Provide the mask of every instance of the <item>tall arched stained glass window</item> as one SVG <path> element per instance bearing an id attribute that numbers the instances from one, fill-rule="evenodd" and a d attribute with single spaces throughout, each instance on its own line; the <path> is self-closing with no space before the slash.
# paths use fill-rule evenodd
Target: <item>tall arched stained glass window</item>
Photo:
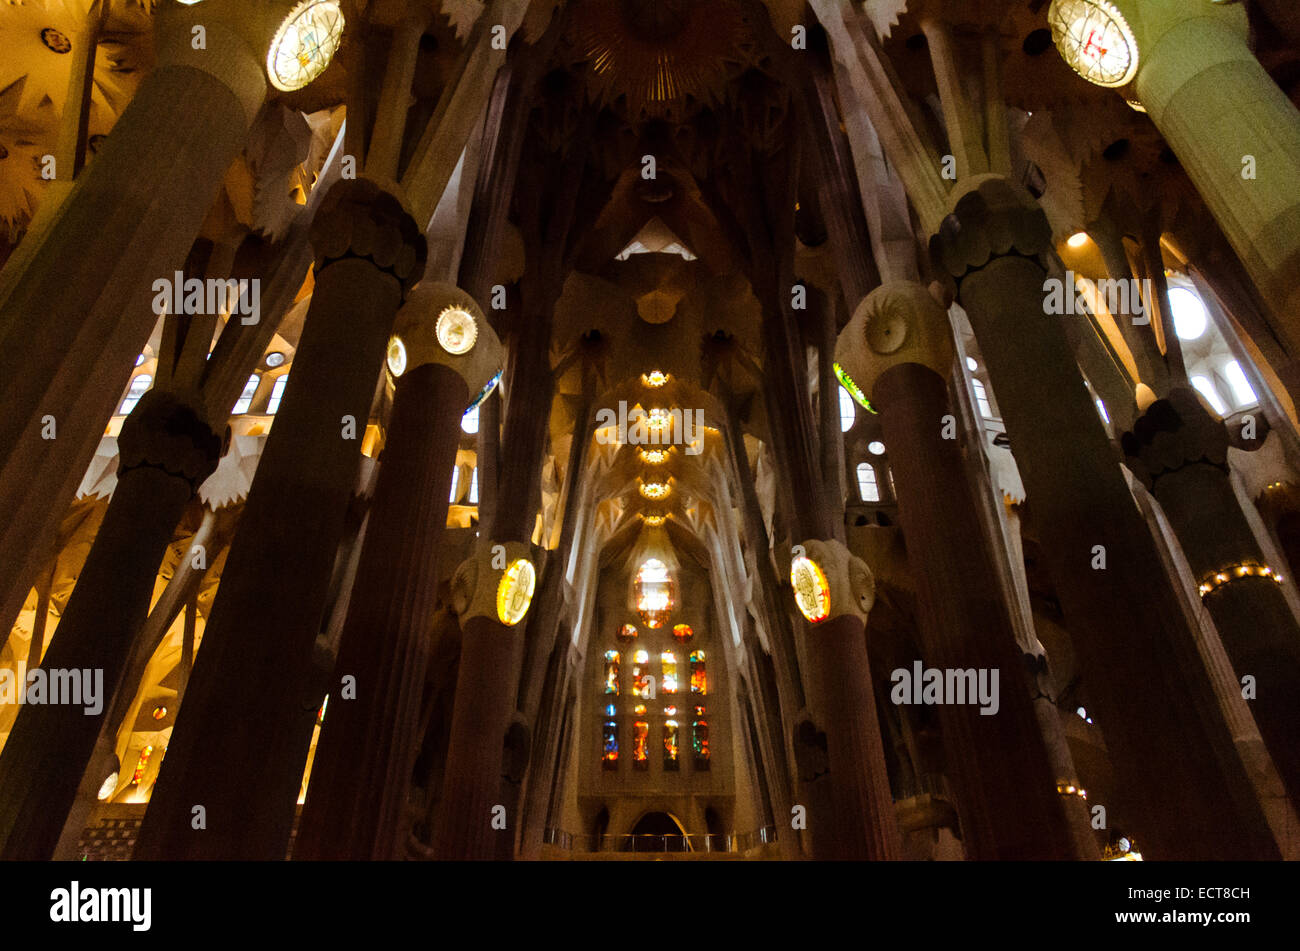
<path id="1" fill-rule="evenodd" d="M 700 770 L 708 769 L 710 755 L 708 739 L 708 724 L 705 718 L 705 706 L 695 706 L 695 717 L 692 722 L 692 753 L 695 769 Z"/>
<path id="2" fill-rule="evenodd" d="M 660 685 L 663 694 L 675 694 L 678 690 L 677 660 L 674 651 L 663 651 L 661 655 L 662 669 L 662 675 Z"/>
<path id="3" fill-rule="evenodd" d="M 605 694 L 617 696 L 619 692 L 619 675 L 620 655 L 618 651 L 608 650 L 605 653 Z"/>
<path id="4" fill-rule="evenodd" d="M 636 698 L 648 698 L 653 696 L 650 684 L 650 675 L 648 669 L 649 656 L 647 651 L 639 650 L 634 655 L 634 665 L 632 671 L 632 695 Z"/>
<path id="5" fill-rule="evenodd" d="M 880 502 L 880 494 L 875 470 L 871 463 L 864 461 L 859 463 L 856 470 L 860 497 L 862 501 L 871 502 Z"/>
<path id="6" fill-rule="evenodd" d="M 642 770 L 648 769 L 648 742 L 649 726 L 647 721 L 638 720 L 633 723 L 633 762 L 634 768 Z"/>
<path id="7" fill-rule="evenodd" d="M 639 615 L 648 628 L 655 629 L 663 625 L 667 620 L 674 606 L 673 582 L 667 566 L 662 560 L 650 558 L 641 564 L 636 575 L 635 588 L 637 610 Z"/>
<path id="8" fill-rule="evenodd" d="M 663 726 L 663 766 L 665 771 L 675 771 L 679 769 L 678 754 L 678 722 L 674 719 L 667 719 Z"/>
<path id="9" fill-rule="evenodd" d="M 602 763 L 604 769 L 611 770 L 616 769 L 619 756 L 619 752 L 616 720 L 611 719 L 604 721 L 603 730 L 603 746 Z"/>
<path id="10" fill-rule="evenodd" d="M 707 678 L 705 653 L 702 649 L 690 652 L 691 686 L 691 693 L 702 696 L 707 694 Z"/>

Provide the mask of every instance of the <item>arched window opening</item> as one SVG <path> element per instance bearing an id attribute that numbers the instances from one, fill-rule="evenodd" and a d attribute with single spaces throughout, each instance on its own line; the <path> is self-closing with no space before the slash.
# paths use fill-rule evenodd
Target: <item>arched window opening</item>
<path id="1" fill-rule="evenodd" d="M 709 766 L 710 755 L 708 737 L 708 724 L 705 718 L 705 706 L 695 706 L 695 717 L 692 722 L 692 752 L 694 763 L 694 768 L 698 770 L 707 770 Z"/>
<path id="2" fill-rule="evenodd" d="M 241 415 L 247 413 L 251 406 L 252 401 L 256 393 L 260 380 L 260 375 L 255 373 L 250 376 L 237 401 L 232 410 L 232 415 Z"/>
<path id="3" fill-rule="evenodd" d="M 673 719 L 667 719 L 663 726 L 663 766 L 665 771 L 677 771 L 679 767 L 678 758 L 678 722 Z"/>
<path id="4" fill-rule="evenodd" d="M 1210 404 L 1216 414 L 1222 417 L 1228 414 L 1228 410 L 1226 405 L 1209 378 L 1201 375 L 1191 377 L 1190 381 L 1195 389 L 1202 394 Z"/>
<path id="5" fill-rule="evenodd" d="M 153 378 L 151 374 L 137 374 L 131 381 L 127 394 L 119 410 L 122 415 L 129 415 L 144 394 L 152 386 Z"/>
<path id="6" fill-rule="evenodd" d="M 650 677 L 648 670 L 648 651 L 640 650 L 634 654 L 634 665 L 632 669 L 632 697 L 637 698 L 647 698 L 651 696 Z"/>
<path id="7" fill-rule="evenodd" d="M 275 382 L 268 402 L 266 411 L 267 415 L 274 415 L 278 410 L 287 382 L 289 374 L 286 373 L 277 378 Z"/>
<path id="8" fill-rule="evenodd" d="M 691 693 L 702 696 L 707 694 L 707 677 L 705 652 L 701 650 L 691 651 L 689 656 L 691 672 Z"/>
<path id="9" fill-rule="evenodd" d="M 662 670 L 661 685 L 661 692 L 665 694 L 675 694 L 678 690 L 677 659 L 675 653 L 671 651 L 664 651 L 661 655 Z"/>
<path id="10" fill-rule="evenodd" d="M 667 620 L 674 606 L 674 584 L 666 564 L 657 558 L 651 558 L 643 562 L 636 575 L 635 587 L 637 610 L 639 615 L 648 628 L 655 629 L 661 627 Z"/>
<path id="11" fill-rule="evenodd" d="M 875 468 L 869 463 L 864 461 L 857 465 L 857 478 L 861 501 L 868 502 L 880 502 L 880 495 Z"/>
<path id="12" fill-rule="evenodd" d="M 608 650 L 605 653 L 605 694 L 615 696 L 619 695 L 619 679 L 620 655 L 618 651 Z"/>
<path id="13" fill-rule="evenodd" d="M 607 770 L 616 769 L 619 756 L 617 729 L 617 720 L 605 720 L 603 728 L 603 749 L 602 760 L 603 768 Z"/>
<path id="14" fill-rule="evenodd" d="M 978 379 L 972 379 L 972 383 L 974 390 L 978 411 L 983 418 L 991 420 L 995 418 L 987 393 L 986 387 L 982 381 Z"/>
<path id="15" fill-rule="evenodd" d="M 838 391 L 841 432 L 847 432 L 854 424 L 856 417 L 856 407 L 852 396 L 843 386 L 839 386 Z"/>
<path id="16" fill-rule="evenodd" d="M 647 770 L 649 765 L 648 744 L 649 725 L 647 721 L 638 720 L 633 723 L 633 767 L 640 770 Z"/>
<path id="17" fill-rule="evenodd" d="M 456 465 L 453 469 L 451 480 L 451 484 L 449 500 L 449 504 L 453 504 L 457 501 L 459 489 L 460 467 Z"/>

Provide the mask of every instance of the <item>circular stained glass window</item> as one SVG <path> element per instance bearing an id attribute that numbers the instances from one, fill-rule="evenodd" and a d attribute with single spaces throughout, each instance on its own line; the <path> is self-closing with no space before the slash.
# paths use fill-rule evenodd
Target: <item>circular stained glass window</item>
<path id="1" fill-rule="evenodd" d="M 293 91 L 305 87 L 321 74 L 329 65 L 340 44 L 344 26 L 344 17 L 337 0 L 303 0 L 288 15 L 277 31 L 268 52 L 267 69 L 271 84 L 281 91 Z"/>
<path id="2" fill-rule="evenodd" d="M 1114 5 L 1106 0 L 1053 0 L 1048 19 L 1055 44 L 1068 65 L 1089 82 L 1104 87 L 1126 86 L 1133 78 L 1138 68 L 1138 50 L 1136 41 L 1124 17 Z"/>

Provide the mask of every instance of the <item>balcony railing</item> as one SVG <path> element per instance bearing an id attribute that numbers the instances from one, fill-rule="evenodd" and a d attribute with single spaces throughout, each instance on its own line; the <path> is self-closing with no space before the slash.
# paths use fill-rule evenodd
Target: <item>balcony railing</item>
<path id="1" fill-rule="evenodd" d="M 571 833 L 563 830 L 547 829 L 544 834 L 544 843 L 567 851 L 588 852 L 686 853 L 690 852 L 715 853 L 743 853 L 776 841 L 776 827 L 765 827 L 751 832 L 720 834 L 627 834 L 623 835 Z"/>

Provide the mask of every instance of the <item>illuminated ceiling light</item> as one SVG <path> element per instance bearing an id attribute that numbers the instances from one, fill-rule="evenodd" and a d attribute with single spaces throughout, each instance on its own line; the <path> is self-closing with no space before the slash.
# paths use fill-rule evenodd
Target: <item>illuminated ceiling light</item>
<path id="1" fill-rule="evenodd" d="M 439 343 L 449 354 L 460 355 L 466 353 L 474 346 L 477 336 L 477 327 L 475 319 L 466 309 L 456 306 L 449 306 L 440 313 L 436 325 L 436 335 Z"/>
<path id="2" fill-rule="evenodd" d="M 513 626 L 523 619 L 529 608 L 535 587 L 536 573 L 532 563 L 522 557 L 511 562 L 504 571 L 498 586 L 496 602 L 499 621 L 508 626 Z"/>
<path id="3" fill-rule="evenodd" d="M 868 445 L 868 450 L 872 455 L 881 456 L 885 453 L 886 448 L 882 441 L 871 441 Z"/>
<path id="4" fill-rule="evenodd" d="M 641 379 L 644 385 L 654 388 L 663 386 L 668 381 L 668 375 L 657 369 L 642 374 Z"/>
<path id="5" fill-rule="evenodd" d="M 645 524 L 654 527 L 661 526 L 666 520 L 666 516 L 659 514 L 655 515 L 643 515 L 642 517 Z"/>
<path id="6" fill-rule="evenodd" d="M 817 563 L 805 556 L 798 556 L 791 563 L 791 582 L 797 606 L 801 614 L 811 623 L 819 623 L 829 617 L 830 599 L 829 585 L 823 572 Z"/>
<path id="7" fill-rule="evenodd" d="M 1126 104 L 1135 111 L 1141 113 L 1147 113 L 1147 109 L 1139 100 L 1133 99 L 1126 99 Z"/>
<path id="8" fill-rule="evenodd" d="M 652 408 L 647 415 L 646 420 L 646 425 L 651 429 L 656 430 L 660 430 L 666 427 L 671 421 L 672 417 L 668 410 L 661 408 Z"/>
<path id="9" fill-rule="evenodd" d="M 407 366 L 407 354 L 405 346 L 399 336 L 392 336 L 389 341 L 386 358 L 386 365 L 394 378 L 400 377 L 404 372 Z"/>
<path id="10" fill-rule="evenodd" d="M 1067 240 L 1068 246 L 1073 249 L 1078 249 L 1083 247 L 1089 242 L 1089 236 L 1086 231 L 1079 231 L 1070 236 Z"/>
<path id="11" fill-rule="evenodd" d="M 1137 42 L 1122 13 L 1108 0 L 1054 0 L 1048 12 L 1048 19 L 1055 45 L 1067 64 L 1085 80 L 1103 87 L 1121 87 L 1131 82 L 1137 71 L 1139 59 Z"/>
<path id="12" fill-rule="evenodd" d="M 639 484 L 639 492 L 645 498 L 652 500 L 656 500 L 661 499 L 667 496 L 671 490 L 668 484 L 656 482 Z"/>
<path id="13" fill-rule="evenodd" d="M 668 457 L 668 450 L 662 449 L 651 449 L 641 448 L 639 451 L 640 456 L 643 461 L 650 464 L 662 464 Z"/>
<path id="14" fill-rule="evenodd" d="M 869 412 L 877 413 L 861 389 L 844 370 L 839 363 L 833 363 L 833 369 L 838 381 L 850 395 L 854 401 Z"/>
<path id="15" fill-rule="evenodd" d="M 289 92 L 306 87 L 328 67 L 340 44 L 344 25 L 344 17 L 337 0 L 304 0 L 292 10 L 279 27 L 270 45 L 267 58 L 267 72 L 272 85 L 279 90 Z"/>
<path id="16" fill-rule="evenodd" d="M 97 799 L 102 801 L 107 799 L 111 796 L 117 785 L 119 778 L 119 772 L 115 770 L 106 777 L 98 791 L 97 795 Z"/>
<path id="17" fill-rule="evenodd" d="M 274 351 L 267 354 L 265 358 L 265 363 L 268 368 L 276 368 L 284 364 L 286 357 L 284 353 L 278 351 Z"/>

